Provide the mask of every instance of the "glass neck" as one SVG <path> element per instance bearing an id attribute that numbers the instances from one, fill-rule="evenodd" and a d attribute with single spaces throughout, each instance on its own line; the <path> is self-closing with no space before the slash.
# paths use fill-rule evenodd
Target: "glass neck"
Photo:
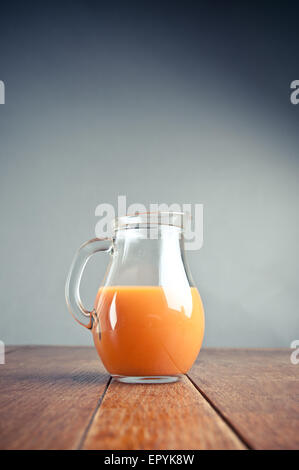
<path id="1" fill-rule="evenodd" d="M 172 226 L 159 226 L 154 226 L 139 228 L 133 228 L 118 230 L 115 234 L 113 246 L 112 264 L 110 270 L 107 281 L 111 285 L 160 285 L 182 283 L 182 279 L 188 281 L 190 285 L 194 285 L 186 263 L 184 252 L 184 245 L 183 232 L 181 228 Z"/>

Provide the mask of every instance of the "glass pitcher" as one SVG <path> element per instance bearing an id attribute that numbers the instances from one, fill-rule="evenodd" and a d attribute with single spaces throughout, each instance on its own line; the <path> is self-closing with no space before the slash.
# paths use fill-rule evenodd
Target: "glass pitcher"
<path id="1" fill-rule="evenodd" d="M 130 383 L 157 383 L 174 382 L 192 366 L 200 350 L 204 333 L 204 311 L 200 295 L 194 284 L 185 259 L 183 228 L 185 214 L 169 212 L 167 213 L 147 213 L 117 218 L 114 222 L 114 233 L 112 238 L 90 240 L 81 246 L 75 257 L 66 282 L 66 301 L 71 314 L 79 323 L 92 331 L 95 347 L 107 371 L 119 381 Z M 80 299 L 79 288 L 83 270 L 89 258 L 97 252 L 104 252 L 110 255 L 110 262 L 104 278 L 96 296 L 93 310 L 89 311 L 84 307 Z"/>

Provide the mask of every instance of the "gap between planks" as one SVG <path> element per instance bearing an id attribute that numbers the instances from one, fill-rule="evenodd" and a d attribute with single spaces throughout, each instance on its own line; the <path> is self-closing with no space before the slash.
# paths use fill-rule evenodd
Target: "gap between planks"
<path id="1" fill-rule="evenodd" d="M 21 346 L 15 346 L 17 347 L 11 346 L 9 346 L 5 348 L 5 356 L 22 348 Z"/>
<path id="2" fill-rule="evenodd" d="M 203 392 L 200 388 L 191 378 L 187 373 L 186 376 L 192 384 L 196 389 L 209 404 L 214 410 L 217 414 L 225 423 L 239 439 L 247 449 L 248 450 L 252 450 L 252 448 L 249 443 L 239 431 L 226 417 L 220 410 L 207 395 L 207 394 Z"/>
<path id="3" fill-rule="evenodd" d="M 77 450 L 82 450 L 85 441 L 89 431 L 93 423 L 95 416 L 101 405 L 107 392 L 112 380 L 112 377 L 110 376 L 105 387 L 104 391 L 100 397 L 92 415 L 88 424 L 82 435 L 82 436 L 77 447 Z"/>
<path id="4" fill-rule="evenodd" d="M 137 449 L 183 449 L 189 449 L 188 443 L 184 442 L 185 446 L 181 447 L 181 442 L 179 442 L 179 447 L 173 446 L 169 446 L 167 440 L 163 442 L 157 447 L 154 445 L 149 447 L 149 441 L 143 439 L 137 443 L 137 448 L 135 442 L 130 444 L 127 442 L 123 448 L 123 442 L 111 434 L 110 424 L 116 418 L 110 415 L 111 406 L 111 399 L 113 403 L 115 392 L 115 387 L 123 386 L 123 384 L 119 384 L 110 378 L 103 393 L 100 398 L 96 407 L 79 443 L 78 449 L 106 449 L 105 444 L 109 443 L 107 449 L 111 450 L 114 449 Z M 202 403 L 206 404 L 203 410 L 203 422 L 200 414 L 198 425 L 201 426 L 205 423 L 204 419 L 212 412 L 212 435 L 219 430 L 224 437 L 224 441 L 218 440 L 218 448 L 216 438 L 216 443 L 209 444 L 211 430 L 207 428 L 207 437 L 205 432 L 200 431 L 198 437 L 196 446 L 194 446 L 196 441 L 192 440 L 190 449 L 221 448 L 242 449 L 246 450 L 250 448 L 245 440 L 240 434 L 213 404 L 201 391 L 187 375 L 180 381 L 184 387 L 189 384 L 194 393 L 201 397 Z M 134 431 L 138 425 L 138 421 L 133 420 L 127 429 L 128 432 L 133 424 Z M 133 385 L 132 389 L 133 397 L 136 392 Z M 123 412 L 123 406 L 121 405 L 120 411 Z M 109 435 L 108 442 L 105 432 Z M 215 413 L 216 421 L 213 417 L 213 413 Z M 203 447 L 201 441 L 205 441 Z M 157 411 L 159 414 L 159 406 Z M 116 411 L 113 405 L 112 408 Z M 140 387 L 140 384 L 136 386 Z"/>

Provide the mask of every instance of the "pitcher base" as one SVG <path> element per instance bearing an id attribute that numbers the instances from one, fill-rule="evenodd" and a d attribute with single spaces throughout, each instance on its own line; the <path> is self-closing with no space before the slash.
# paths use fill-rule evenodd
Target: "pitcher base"
<path id="1" fill-rule="evenodd" d="M 173 383 L 178 381 L 181 379 L 181 375 L 169 376 L 123 376 L 113 375 L 112 377 L 119 382 L 123 383 L 134 384 L 156 384 Z"/>

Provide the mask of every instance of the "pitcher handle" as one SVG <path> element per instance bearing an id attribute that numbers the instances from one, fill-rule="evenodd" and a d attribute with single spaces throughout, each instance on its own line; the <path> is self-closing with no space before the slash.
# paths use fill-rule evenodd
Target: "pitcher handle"
<path id="1" fill-rule="evenodd" d="M 81 300 L 79 291 L 82 275 L 87 262 L 91 256 L 97 252 L 110 252 L 112 248 L 112 239 L 108 238 L 95 238 L 84 243 L 77 252 L 74 258 L 66 281 L 65 292 L 66 301 L 69 311 L 77 322 L 88 329 L 92 329 L 92 314 L 94 313 L 94 309 L 91 311 L 87 310 L 83 305 Z M 89 318 L 88 323 L 80 321 Z"/>

